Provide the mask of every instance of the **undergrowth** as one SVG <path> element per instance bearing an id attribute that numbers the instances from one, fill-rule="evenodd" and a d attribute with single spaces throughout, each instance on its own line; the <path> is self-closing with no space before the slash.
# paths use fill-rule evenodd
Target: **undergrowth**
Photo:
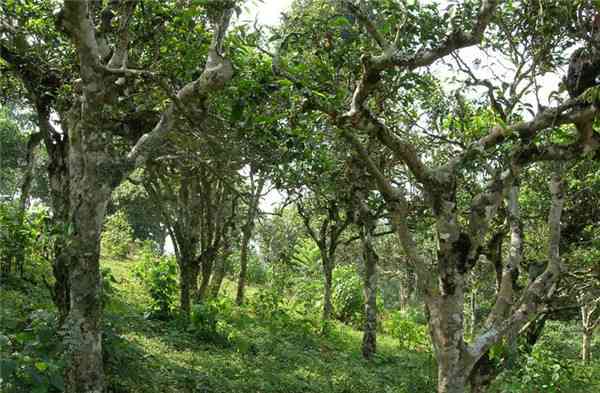
<path id="1" fill-rule="evenodd" d="M 105 303 L 103 347 L 109 393 L 199 393 L 238 392 L 289 393 L 312 392 L 327 393 L 358 392 L 411 393 L 435 391 L 436 367 L 420 316 L 394 313 L 382 323 L 383 332 L 378 337 L 378 354 L 370 361 L 365 361 L 360 354 L 361 331 L 336 321 L 324 333 L 317 313 L 310 315 L 294 301 L 275 300 L 267 288 L 249 288 L 247 305 L 240 307 L 233 303 L 235 284 L 226 280 L 222 298 L 194 307 L 190 321 L 171 311 L 168 318 L 148 318 L 148 310 L 159 310 L 149 288 L 136 275 L 143 261 L 103 260 Z M 47 289 L 39 283 L 4 277 L 0 294 L 0 390 L 4 393 L 57 393 L 63 390 L 61 347 L 55 312 Z M 576 357 L 579 337 L 576 324 L 552 323 L 531 356 L 523 360 L 521 369 L 502 374 L 492 388 L 493 392 L 566 392 L 589 393 L 597 391 L 599 363 L 584 368 Z"/>

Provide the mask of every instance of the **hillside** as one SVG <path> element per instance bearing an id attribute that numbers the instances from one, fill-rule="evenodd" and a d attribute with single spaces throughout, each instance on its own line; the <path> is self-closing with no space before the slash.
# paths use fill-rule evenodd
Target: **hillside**
<path id="1" fill-rule="evenodd" d="M 215 334 L 201 334 L 198 329 L 178 319 L 163 321 L 146 318 L 150 299 L 135 272 L 140 262 L 133 260 L 105 260 L 102 264 L 104 272 L 106 296 L 104 348 L 109 390 L 113 393 L 228 392 L 320 392 L 403 392 L 429 392 L 435 389 L 435 362 L 430 351 L 403 351 L 398 340 L 384 334 L 378 336 L 378 354 L 370 361 L 365 361 L 360 354 L 361 332 L 337 322 L 331 325 L 328 334 L 321 334 L 317 316 L 300 315 L 284 305 L 274 308 L 266 316 L 260 292 L 253 288 L 248 306 L 236 307 L 231 300 L 233 283 L 224 283 L 226 297 L 217 305 Z M 10 359 L 18 363 L 20 384 L 29 385 L 34 393 L 61 391 L 61 361 L 56 355 L 60 348 L 56 335 L 52 334 L 55 321 L 53 308 L 45 287 L 24 281 L 12 280 L 2 290 L 2 338 L 17 347 L 19 341 L 29 343 L 22 348 L 21 357 L 2 357 L 3 373 L 12 371 Z M 495 385 L 498 392 L 570 392 L 593 393 L 600 388 L 597 362 L 586 368 L 580 366 L 577 360 L 579 336 L 575 327 L 556 322 L 541 340 L 536 355 L 524 364 L 522 372 Z"/>

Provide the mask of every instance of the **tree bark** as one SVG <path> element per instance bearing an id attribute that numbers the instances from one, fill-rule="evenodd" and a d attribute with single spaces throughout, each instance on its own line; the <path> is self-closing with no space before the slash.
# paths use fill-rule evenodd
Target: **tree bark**
<path id="1" fill-rule="evenodd" d="M 236 298 L 236 304 L 241 305 L 244 303 L 244 298 L 246 282 L 248 259 L 249 243 L 251 239 L 255 223 L 256 214 L 258 213 L 258 206 L 260 201 L 260 197 L 266 181 L 266 178 L 262 177 L 258 181 L 255 188 L 253 187 L 252 193 L 252 198 L 248 207 L 248 211 L 245 224 L 242 229 L 242 237 L 240 257 L 240 273 L 238 283 Z M 251 177 L 253 172 L 251 171 Z"/>
<path id="2" fill-rule="evenodd" d="M 69 250 L 70 260 L 69 276 L 71 305 L 65 325 L 67 350 L 66 355 L 68 359 L 66 374 L 66 382 L 67 392 L 72 393 L 88 392 L 93 393 L 102 393 L 104 389 L 104 379 L 102 357 L 101 322 L 102 308 L 102 286 L 99 265 L 100 237 L 101 227 L 108 196 L 102 198 L 92 197 L 86 200 L 82 200 L 80 205 L 74 207 L 72 224 L 76 227 Z M 87 183 L 86 191 L 94 194 L 95 180 Z M 84 184 L 75 181 L 73 189 L 77 189 Z"/>
<path id="3" fill-rule="evenodd" d="M 198 301 L 202 301 L 206 299 L 208 289 L 210 281 L 213 271 L 214 264 L 216 256 L 216 251 L 210 248 L 205 254 L 200 256 L 200 266 L 202 274 L 200 285 L 196 293 L 196 297 Z"/>
<path id="4" fill-rule="evenodd" d="M 69 212 L 71 237 L 68 251 L 69 263 L 70 309 L 65 324 L 66 337 L 65 338 L 67 362 L 65 385 L 68 393 L 102 393 L 105 387 L 102 358 L 101 322 L 102 310 L 102 286 L 99 263 L 100 251 L 100 237 L 107 204 L 112 191 L 116 173 L 110 170 L 113 159 L 105 149 L 104 133 L 94 128 L 93 124 L 102 124 L 94 115 L 86 121 L 74 115 L 69 121 L 74 126 L 70 129 L 69 160 L 70 182 Z"/>
<path id="5" fill-rule="evenodd" d="M 224 251 L 220 257 L 220 260 L 216 267 L 216 269 L 211 282 L 211 298 L 217 298 L 224 279 L 226 275 L 227 271 L 229 267 L 229 257 L 231 253 L 229 247 L 225 247 Z"/>
<path id="6" fill-rule="evenodd" d="M 470 370 L 467 366 L 466 351 L 466 344 L 464 340 L 464 316 L 463 312 L 464 300 L 464 286 L 461 279 L 457 279 L 454 283 L 453 292 L 447 293 L 436 299 L 431 298 L 427 300 L 429 315 L 430 330 L 438 364 L 438 393 L 461 393 L 466 391 L 466 383 Z"/>
<path id="7" fill-rule="evenodd" d="M 364 228 L 365 233 L 363 237 L 363 256 L 365 264 L 364 291 L 365 302 L 364 307 L 365 319 L 363 331 L 362 352 L 364 358 L 369 359 L 375 354 L 377 347 L 377 270 L 378 256 L 372 244 L 372 237 L 374 226 L 370 225 L 369 227 Z"/>
<path id="8" fill-rule="evenodd" d="M 244 227 L 242 235 L 241 249 L 240 254 L 240 270 L 237 288 L 236 300 L 236 304 L 241 305 L 244 303 L 245 290 L 246 284 L 247 271 L 248 259 L 248 248 L 251 235 L 251 229 Z"/>
<path id="9" fill-rule="evenodd" d="M 69 167 L 69 152 L 68 127 L 63 127 L 65 132 L 62 136 L 54 131 L 49 121 L 49 114 L 47 110 L 38 106 L 37 110 L 40 129 L 43 133 L 45 147 L 49 157 L 48 172 L 51 207 L 53 212 L 52 225 L 60 233 L 53 246 L 54 258 L 52 267 L 55 280 L 53 291 L 53 300 L 58 310 L 60 325 L 65 321 L 70 309 L 70 296 L 69 273 L 68 265 L 69 261 L 67 242 L 67 231 L 69 220 L 70 190 Z"/>
<path id="10" fill-rule="evenodd" d="M 192 296 L 197 293 L 197 285 L 199 269 L 195 263 L 194 259 L 183 254 L 179 262 L 180 272 L 180 303 L 181 309 L 185 317 L 189 318 L 190 314 Z"/>
<path id="11" fill-rule="evenodd" d="M 584 296 L 580 296 L 580 300 L 583 304 L 580 307 L 582 322 L 582 359 L 585 364 L 590 364 L 592 357 L 591 348 L 592 350 L 592 339 L 595 328 L 600 324 L 600 316 L 594 319 L 594 314 L 599 307 L 597 303 L 590 304 L 586 304 L 586 300 Z"/>
<path id="12" fill-rule="evenodd" d="M 322 263 L 324 274 L 324 287 L 323 308 L 322 321 L 329 321 L 332 317 L 333 312 L 332 299 L 332 278 L 333 264 L 326 255 L 322 251 Z"/>
<path id="13" fill-rule="evenodd" d="M 582 340 L 582 359 L 585 364 L 589 364 L 591 361 L 592 356 L 591 355 L 591 345 L 593 334 L 592 335 L 593 332 L 589 329 L 585 329 L 584 327 L 583 331 Z"/>

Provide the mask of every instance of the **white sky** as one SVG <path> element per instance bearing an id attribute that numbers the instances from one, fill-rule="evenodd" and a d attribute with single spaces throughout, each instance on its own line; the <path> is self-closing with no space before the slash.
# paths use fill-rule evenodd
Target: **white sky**
<path id="1" fill-rule="evenodd" d="M 256 19 L 260 25 L 273 25 L 278 23 L 280 19 L 281 13 L 286 11 L 290 6 L 293 0 L 250 0 L 242 7 L 243 11 L 240 17 L 240 22 L 248 22 L 253 23 Z"/>

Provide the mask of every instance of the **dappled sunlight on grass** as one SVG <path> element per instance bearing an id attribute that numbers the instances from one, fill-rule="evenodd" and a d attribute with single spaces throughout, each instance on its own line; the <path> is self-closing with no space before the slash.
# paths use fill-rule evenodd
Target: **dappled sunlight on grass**
<path id="1" fill-rule="evenodd" d="M 370 392 L 374 391 L 415 392 L 418 386 L 433 388 L 432 366 L 423 367 L 413 375 L 406 375 L 405 363 L 415 363 L 415 354 L 404 356 L 399 352 L 397 340 L 383 335 L 379 336 L 379 353 L 371 362 L 363 360 L 360 350 L 362 333 L 337 322 L 333 323 L 330 332 L 324 336 L 319 333 L 318 324 L 312 326 L 293 318 L 282 326 L 254 316 L 250 306 L 233 309 L 229 322 L 229 341 L 221 346 L 198 339 L 180 320 L 162 321 L 144 319 L 144 311 L 150 301 L 143 288 L 133 276 L 136 261 L 103 261 L 103 267 L 109 267 L 116 280 L 114 294 L 106 310 L 106 319 L 122 344 L 136 356 L 126 356 L 121 360 L 129 363 L 124 374 L 115 363 L 111 370 L 111 381 L 126 391 L 199 392 Z M 235 287 L 233 283 L 225 283 L 224 296 L 232 296 Z M 429 363 L 429 354 L 418 355 L 420 365 Z M 147 379 L 147 390 L 139 390 L 140 378 Z M 406 378 L 416 380 L 407 386 Z M 251 299 L 254 292 L 251 288 L 248 292 Z M 413 384 L 415 389 L 406 388 Z"/>

